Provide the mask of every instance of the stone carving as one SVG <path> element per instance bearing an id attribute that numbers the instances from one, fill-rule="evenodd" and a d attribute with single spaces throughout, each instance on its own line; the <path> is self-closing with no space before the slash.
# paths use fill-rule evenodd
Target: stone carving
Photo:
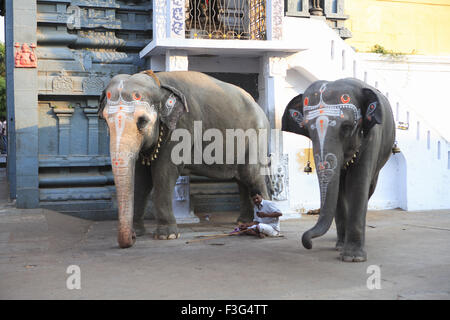
<path id="1" fill-rule="evenodd" d="M 73 91 L 73 80 L 68 76 L 66 71 L 64 70 L 65 69 L 61 70 L 60 75 L 54 78 L 52 83 L 53 91 L 54 92 L 61 92 L 68 93 Z"/>
<path id="2" fill-rule="evenodd" d="M 279 201 L 288 199 L 288 187 L 289 183 L 288 178 L 288 155 L 284 153 L 278 163 L 275 163 L 273 168 L 271 180 L 272 180 L 272 186 L 273 192 L 272 196 L 274 200 L 278 200 Z"/>
<path id="3" fill-rule="evenodd" d="M 187 198 L 188 197 L 187 192 L 187 186 L 189 183 L 189 181 L 187 177 L 185 176 L 180 176 L 177 181 L 176 184 L 174 192 L 174 200 L 179 201 L 185 201 Z"/>
<path id="4" fill-rule="evenodd" d="M 37 58 L 35 52 L 36 45 L 34 44 L 29 45 L 25 43 L 21 46 L 19 43 L 15 43 L 14 46 L 16 48 L 15 53 L 15 67 L 18 68 L 36 68 L 37 66 Z"/>
<path id="5" fill-rule="evenodd" d="M 89 95 L 100 95 L 105 86 L 105 85 L 102 79 L 98 77 L 91 73 L 88 77 L 84 79 L 82 85 L 84 94 Z"/>

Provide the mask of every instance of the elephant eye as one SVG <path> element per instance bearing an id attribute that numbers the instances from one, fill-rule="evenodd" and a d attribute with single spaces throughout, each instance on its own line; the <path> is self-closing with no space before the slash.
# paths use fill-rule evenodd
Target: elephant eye
<path id="1" fill-rule="evenodd" d="M 141 94 L 137 92 L 133 92 L 132 96 L 134 100 L 139 101 L 143 98 L 142 97 Z"/>
<path id="2" fill-rule="evenodd" d="M 137 119 L 137 123 L 136 124 L 139 130 L 142 130 L 146 126 L 149 121 L 149 119 L 145 116 L 141 116 Z"/>
<path id="3" fill-rule="evenodd" d="M 349 102 L 350 102 L 350 96 L 347 94 L 343 94 L 341 97 L 341 102 L 345 104 Z"/>

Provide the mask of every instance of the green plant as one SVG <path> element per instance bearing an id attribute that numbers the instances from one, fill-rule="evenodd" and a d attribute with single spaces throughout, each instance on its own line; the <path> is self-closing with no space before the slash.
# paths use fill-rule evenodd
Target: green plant
<path id="1" fill-rule="evenodd" d="M 388 50 L 386 49 L 382 46 L 378 44 L 375 44 L 370 50 L 370 52 L 380 54 L 384 56 L 388 56 L 392 58 L 397 58 L 404 55 L 404 53 L 399 52 L 395 52 L 392 50 Z"/>

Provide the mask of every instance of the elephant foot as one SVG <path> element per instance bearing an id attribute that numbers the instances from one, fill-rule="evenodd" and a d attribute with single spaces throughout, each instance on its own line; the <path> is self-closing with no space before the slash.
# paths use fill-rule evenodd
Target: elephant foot
<path id="1" fill-rule="evenodd" d="M 342 252 L 340 251 L 342 251 L 344 246 L 344 242 L 339 240 L 336 243 L 335 247 L 336 251 Z"/>
<path id="2" fill-rule="evenodd" d="M 176 225 L 166 226 L 162 225 L 164 226 L 158 226 L 154 234 L 154 239 L 159 240 L 172 240 L 177 239 L 180 237 L 180 233 L 179 233 Z"/>
<path id="3" fill-rule="evenodd" d="M 367 260 L 367 255 L 365 251 L 361 249 L 355 250 L 347 250 L 343 249 L 343 251 L 341 254 L 341 260 L 345 262 L 363 262 Z"/>
<path id="4" fill-rule="evenodd" d="M 176 233 L 178 234 L 161 235 L 154 234 L 154 239 L 157 240 L 171 240 L 178 239 L 180 237 L 180 233 Z"/>
<path id="5" fill-rule="evenodd" d="M 130 231 L 119 232 L 118 239 L 118 241 L 119 247 L 123 249 L 131 247 L 135 244 L 136 240 L 136 235 L 134 231 L 132 230 Z"/>
<path id="6" fill-rule="evenodd" d="M 135 232 L 137 237 L 139 237 L 145 235 L 146 231 L 146 229 L 143 222 L 141 223 L 136 223 L 133 225 L 134 229 Z"/>

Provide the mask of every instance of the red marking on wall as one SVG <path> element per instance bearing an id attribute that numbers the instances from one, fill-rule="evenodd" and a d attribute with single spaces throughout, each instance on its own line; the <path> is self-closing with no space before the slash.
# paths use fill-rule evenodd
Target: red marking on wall
<path id="1" fill-rule="evenodd" d="M 15 67 L 18 68 L 36 68 L 37 66 L 37 58 L 35 52 L 36 45 L 34 44 L 29 45 L 25 43 L 21 46 L 19 42 L 14 44 L 15 50 Z"/>

